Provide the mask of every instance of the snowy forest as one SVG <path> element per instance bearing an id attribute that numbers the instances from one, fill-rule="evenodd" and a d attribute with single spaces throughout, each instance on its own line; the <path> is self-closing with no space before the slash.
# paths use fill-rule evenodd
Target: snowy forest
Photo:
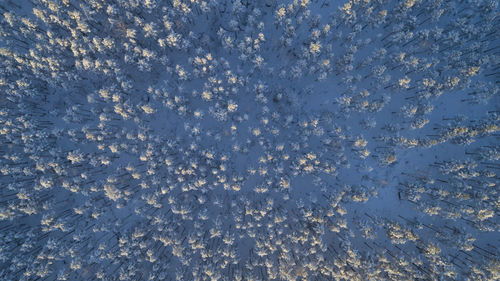
<path id="1" fill-rule="evenodd" d="M 228 280 L 319 280 L 500 280 L 500 10 L 498 0 L 0 0 L 0 280 Z"/>

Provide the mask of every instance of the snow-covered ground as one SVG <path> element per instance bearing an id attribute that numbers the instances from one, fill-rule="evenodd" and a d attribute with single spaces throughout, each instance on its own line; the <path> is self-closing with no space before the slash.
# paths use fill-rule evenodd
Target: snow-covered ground
<path id="1" fill-rule="evenodd" d="M 499 61 L 500 57 L 499 10 L 497 1 L 404 0 L 297 1 L 255 0 L 212 1 L 192 0 L 84 0 L 0 1 L 1 55 L 0 98 L 0 280 L 500 280 L 499 198 L 500 136 Z"/>

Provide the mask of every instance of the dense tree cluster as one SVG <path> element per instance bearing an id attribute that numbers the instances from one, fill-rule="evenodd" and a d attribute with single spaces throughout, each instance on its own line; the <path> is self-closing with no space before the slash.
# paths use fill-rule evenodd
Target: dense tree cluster
<path id="1" fill-rule="evenodd" d="M 0 153 L 0 280 L 500 280 L 499 210 L 500 128 L 499 70 L 500 54 L 500 18 L 497 0 L 348 0 L 341 4 L 320 0 L 224 0 L 7 0 L 0 3 Z"/>

